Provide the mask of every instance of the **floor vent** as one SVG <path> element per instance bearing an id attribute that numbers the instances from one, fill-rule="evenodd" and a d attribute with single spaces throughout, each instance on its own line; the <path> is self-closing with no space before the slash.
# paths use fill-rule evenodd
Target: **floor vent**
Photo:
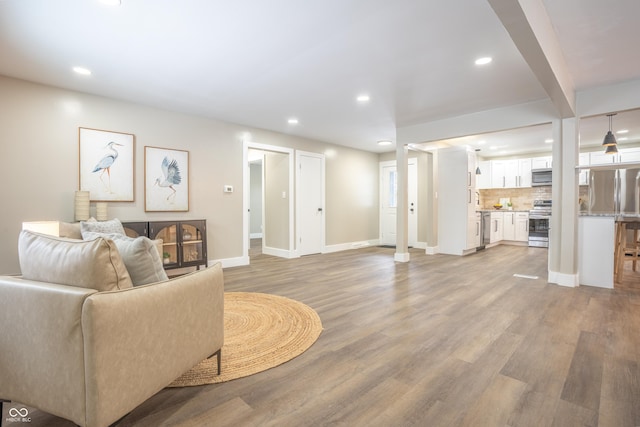
<path id="1" fill-rule="evenodd" d="M 528 275 L 520 274 L 515 274 L 512 276 L 520 278 L 531 279 L 535 280 L 540 278 L 537 276 Z"/>

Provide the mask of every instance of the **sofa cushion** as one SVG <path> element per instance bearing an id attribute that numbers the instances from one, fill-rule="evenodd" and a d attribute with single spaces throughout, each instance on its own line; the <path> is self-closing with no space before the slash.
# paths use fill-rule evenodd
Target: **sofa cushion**
<path id="1" fill-rule="evenodd" d="M 150 239 L 144 236 L 134 238 L 113 233 L 104 233 L 84 232 L 83 236 L 85 240 L 93 240 L 101 237 L 110 239 L 115 243 L 129 273 L 134 286 L 169 280 L 165 271 L 155 243 Z"/>
<path id="2" fill-rule="evenodd" d="M 82 239 L 81 228 L 81 223 L 77 222 L 78 223 L 59 222 L 59 236 L 74 239 Z"/>
<path id="3" fill-rule="evenodd" d="M 83 238 L 86 232 L 109 233 L 114 233 L 122 235 L 126 235 L 124 228 L 118 218 L 106 221 L 97 221 L 93 220 L 85 221 L 81 222 L 81 230 Z"/>
<path id="4" fill-rule="evenodd" d="M 99 291 L 104 291 L 131 288 L 132 282 L 129 274 L 114 242 L 104 238 L 87 241 L 50 236 L 24 230 L 20 232 L 18 248 L 20 266 L 22 275 L 25 279 L 95 289 Z"/>

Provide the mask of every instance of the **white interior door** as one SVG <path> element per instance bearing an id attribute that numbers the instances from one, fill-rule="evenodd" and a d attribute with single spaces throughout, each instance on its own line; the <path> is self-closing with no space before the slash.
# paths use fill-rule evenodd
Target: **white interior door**
<path id="1" fill-rule="evenodd" d="M 296 215 L 297 221 L 297 247 L 299 256 L 319 253 L 323 252 L 324 244 L 325 217 L 324 212 L 324 156 L 320 154 L 301 152 L 296 152 L 297 160 L 297 195 L 296 199 L 297 203 Z"/>
<path id="2" fill-rule="evenodd" d="M 380 245 L 396 246 L 397 212 L 397 170 L 396 161 L 380 162 L 380 174 L 381 180 L 380 187 L 381 191 L 380 196 Z M 418 216 L 417 193 L 417 166 L 416 159 L 412 158 L 408 162 L 408 243 L 411 247 L 417 243 L 417 220 Z"/>

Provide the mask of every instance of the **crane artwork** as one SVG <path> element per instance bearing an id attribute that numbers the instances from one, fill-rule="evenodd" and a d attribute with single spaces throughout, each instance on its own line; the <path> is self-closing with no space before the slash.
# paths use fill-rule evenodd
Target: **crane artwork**
<path id="1" fill-rule="evenodd" d="M 161 168 L 164 178 L 156 178 L 155 185 L 164 188 L 168 188 L 173 191 L 167 196 L 166 200 L 170 200 L 171 198 L 175 198 L 176 192 L 177 192 L 174 186 L 180 184 L 182 180 L 179 167 L 177 162 L 175 159 L 169 160 L 168 156 L 164 158 L 162 162 Z"/>
<path id="2" fill-rule="evenodd" d="M 101 158 L 92 171 L 94 173 L 102 171 L 99 176 L 102 183 L 104 184 L 107 191 L 111 193 L 111 175 L 110 170 L 113 165 L 118 157 L 118 152 L 113 146 L 122 146 L 124 145 L 112 141 L 107 144 L 106 148 L 112 151 L 106 155 Z M 104 183 L 103 176 L 106 171 L 108 178 L 108 183 Z"/>

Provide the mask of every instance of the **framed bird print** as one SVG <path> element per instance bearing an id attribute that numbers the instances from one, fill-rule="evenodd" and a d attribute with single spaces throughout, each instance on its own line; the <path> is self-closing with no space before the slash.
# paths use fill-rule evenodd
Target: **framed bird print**
<path id="1" fill-rule="evenodd" d="M 149 212 L 156 211 L 189 211 L 189 151 L 145 146 L 145 211 Z"/>
<path id="2" fill-rule="evenodd" d="M 135 138 L 133 134 L 79 127 L 79 190 L 84 191 L 90 191 L 90 201 L 108 201 L 129 202 L 134 201 L 134 166 Z"/>

